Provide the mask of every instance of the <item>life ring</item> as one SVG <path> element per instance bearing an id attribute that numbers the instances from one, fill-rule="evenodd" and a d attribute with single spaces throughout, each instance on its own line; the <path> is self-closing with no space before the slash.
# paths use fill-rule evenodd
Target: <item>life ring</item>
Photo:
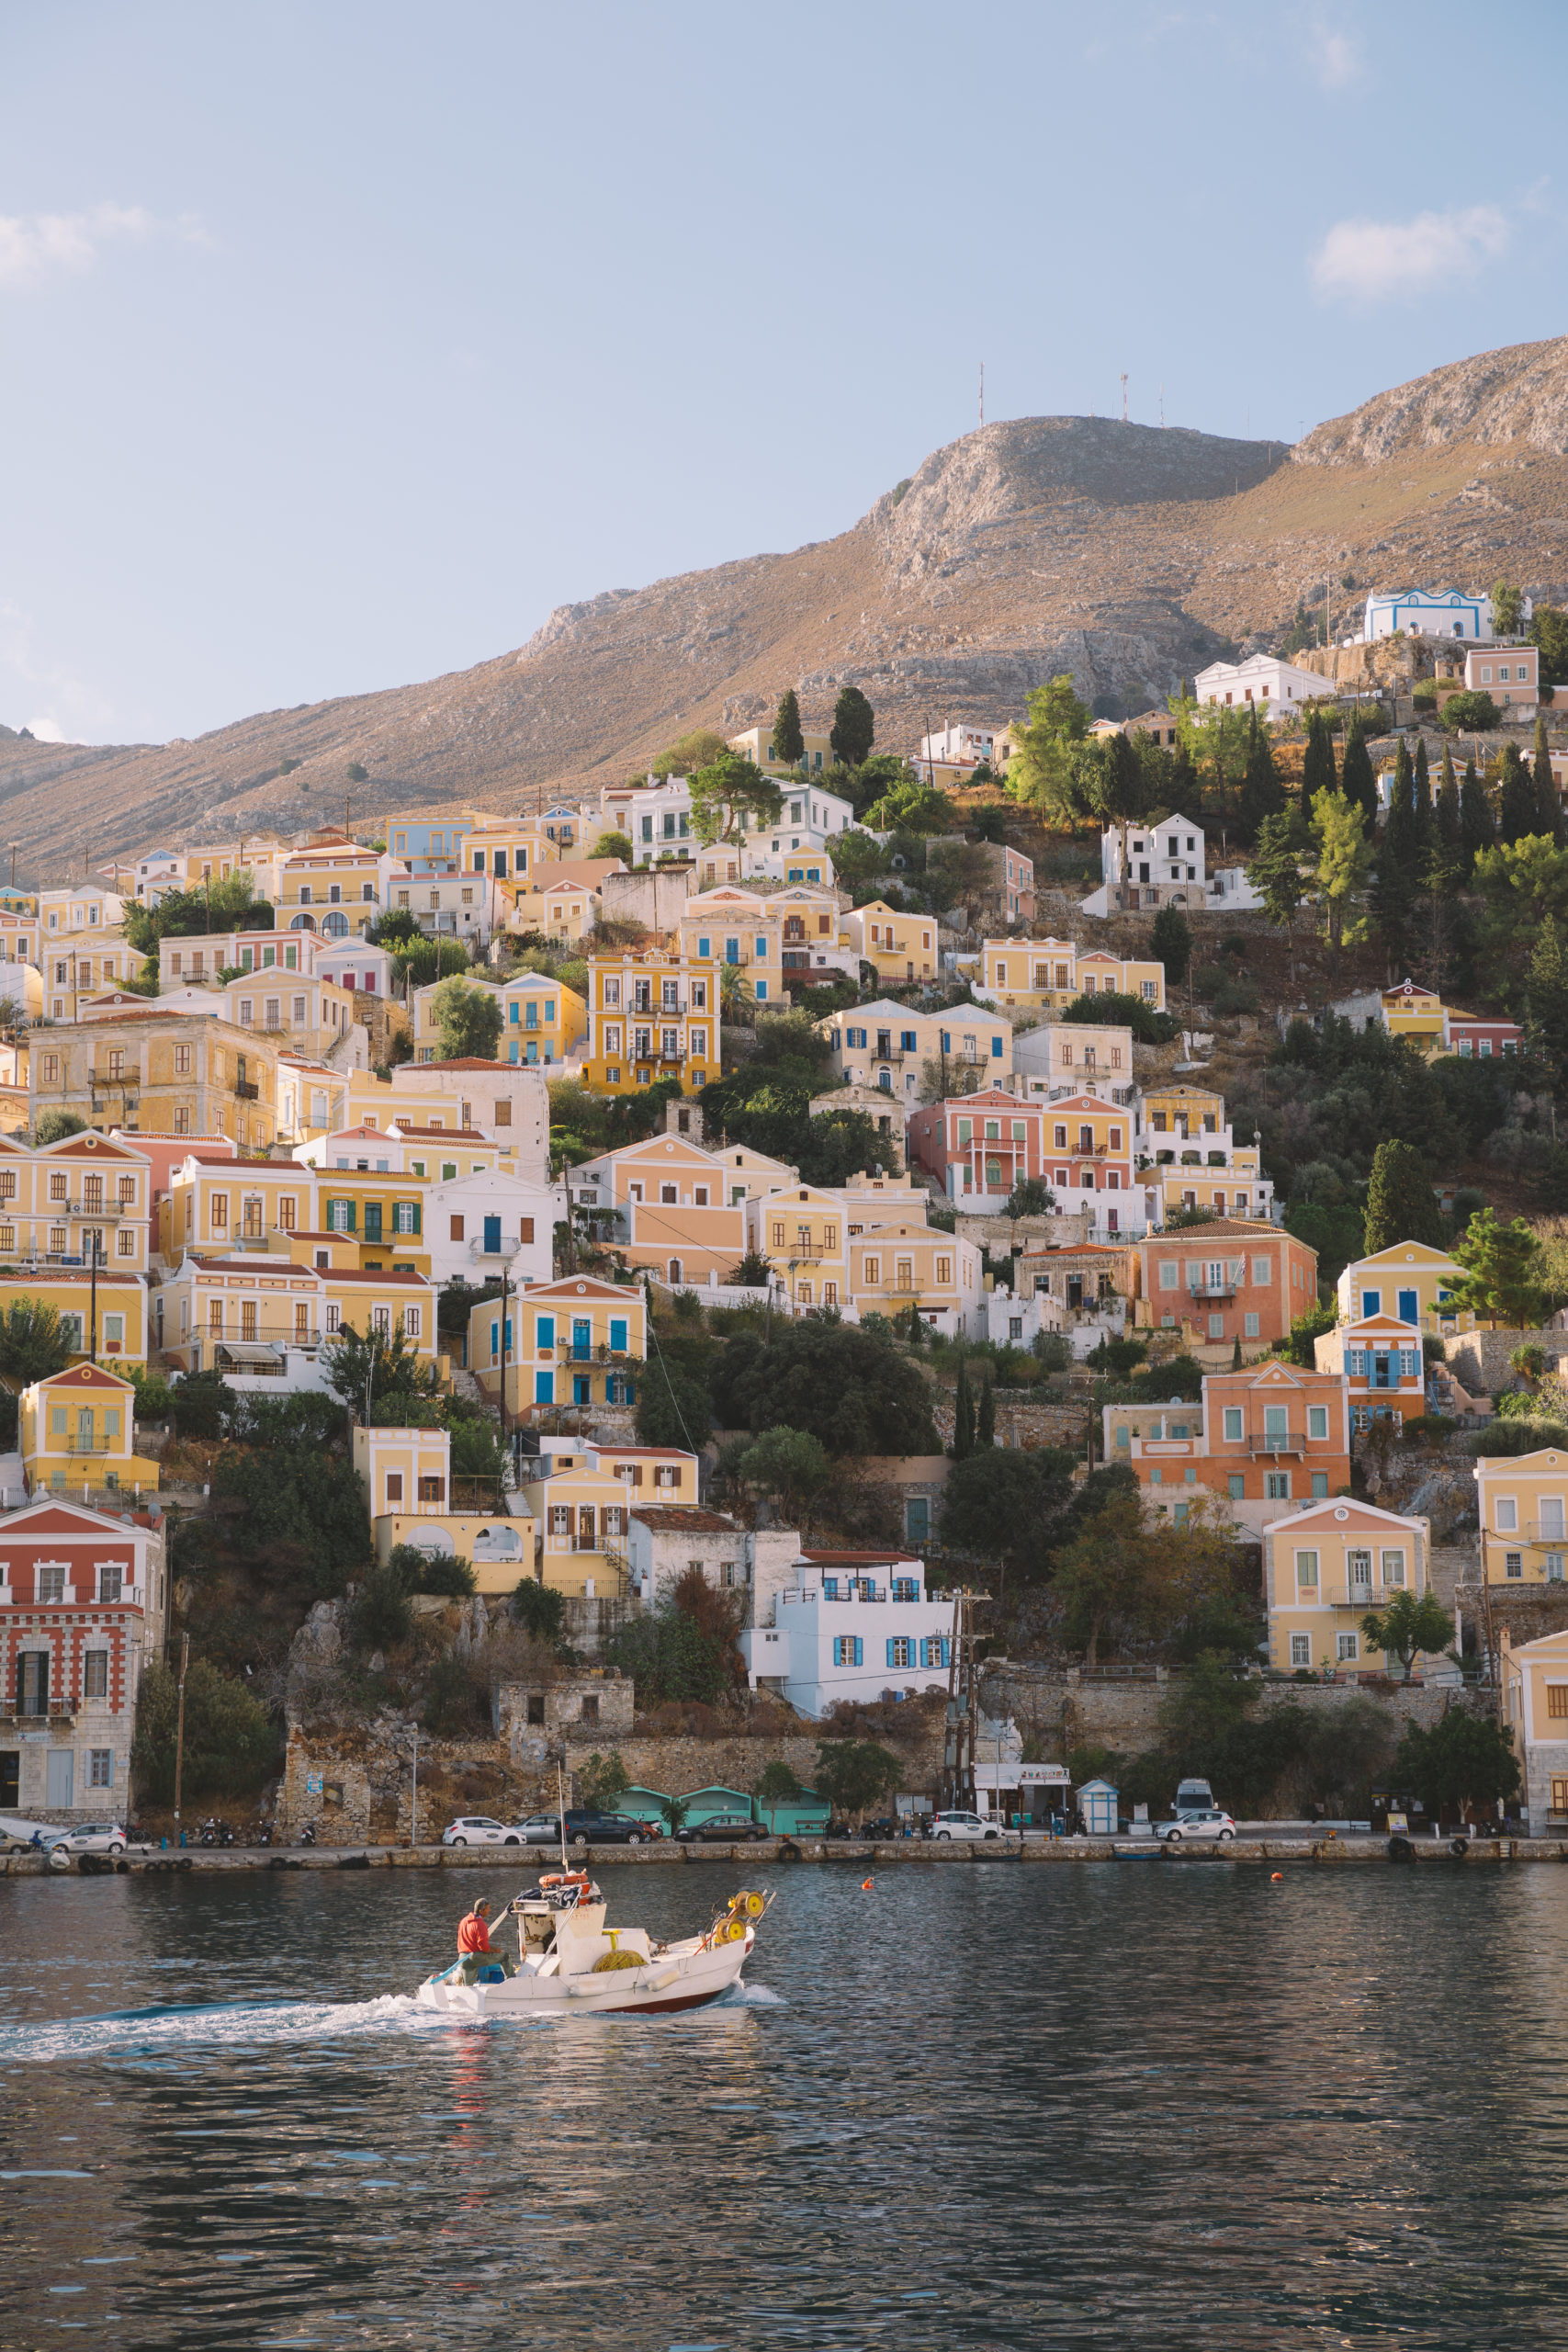
<path id="1" fill-rule="evenodd" d="M 575 1886 L 586 1887 L 589 1883 L 588 1873 L 581 1871 L 570 1871 L 542 1875 L 537 1883 L 542 1892 L 559 1887 Z"/>

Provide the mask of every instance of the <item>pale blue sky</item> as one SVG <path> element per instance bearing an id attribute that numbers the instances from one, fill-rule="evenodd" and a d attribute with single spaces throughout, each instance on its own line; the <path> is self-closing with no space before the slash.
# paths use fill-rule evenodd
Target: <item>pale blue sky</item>
<path id="1" fill-rule="evenodd" d="M 1287 437 L 1445 359 L 1563 331 L 1568 166 L 1555 163 L 1568 33 L 1561 0 L 1382 6 L 897 5 L 436 5 L 8 0 L 0 17 L 0 721 L 95 741 L 190 736 L 248 712 L 431 676 L 521 644 L 557 603 L 840 531 L 933 448 L 972 428 L 982 357 L 989 416 L 1114 411 L 1125 368 L 1133 413 L 1218 432 Z"/>

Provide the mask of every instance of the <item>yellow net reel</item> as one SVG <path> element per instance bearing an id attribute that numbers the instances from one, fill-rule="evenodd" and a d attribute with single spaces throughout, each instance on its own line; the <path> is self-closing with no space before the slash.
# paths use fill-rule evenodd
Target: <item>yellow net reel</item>
<path id="1" fill-rule="evenodd" d="M 737 1915 L 718 1922 L 714 1931 L 713 1941 L 716 1944 L 744 1940 L 747 1931 L 745 1920 Z"/>
<path id="2" fill-rule="evenodd" d="M 729 1897 L 729 1909 L 732 1914 L 742 1913 L 747 1918 L 757 1919 L 762 1916 L 766 1908 L 766 1900 L 763 1895 L 753 1891 L 743 1891 Z"/>

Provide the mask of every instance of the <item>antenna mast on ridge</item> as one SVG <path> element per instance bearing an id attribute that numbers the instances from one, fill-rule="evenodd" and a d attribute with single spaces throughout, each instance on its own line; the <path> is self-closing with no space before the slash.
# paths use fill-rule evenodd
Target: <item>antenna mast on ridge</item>
<path id="1" fill-rule="evenodd" d="M 979 382 L 978 416 L 979 427 L 983 430 L 985 423 L 984 390 L 984 360 L 979 363 Z"/>
<path id="2" fill-rule="evenodd" d="M 1122 422 L 1126 423 L 1128 419 L 1127 405 L 1127 391 L 1128 375 L 1126 371 L 1121 371 L 1120 377 L 1122 391 Z"/>
<path id="3" fill-rule="evenodd" d="M 1163 401 L 1163 382 L 1159 388 L 1159 423 L 1162 430 L 1164 426 Z"/>

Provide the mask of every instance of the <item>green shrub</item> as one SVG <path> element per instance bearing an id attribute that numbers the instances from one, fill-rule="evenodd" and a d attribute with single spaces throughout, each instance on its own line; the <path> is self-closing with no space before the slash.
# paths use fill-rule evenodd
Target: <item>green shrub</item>
<path id="1" fill-rule="evenodd" d="M 423 1715 L 425 1729 L 439 1736 L 453 1737 L 479 1727 L 479 1695 L 461 1662 L 448 1650 L 436 1659 L 427 1679 Z"/>
<path id="2" fill-rule="evenodd" d="M 372 1568 L 365 1577 L 349 1614 L 349 1634 L 355 1647 L 366 1652 L 389 1649 L 407 1639 L 413 1624 L 408 1589 L 400 1570 L 389 1564 Z"/>
<path id="3" fill-rule="evenodd" d="M 1549 1446 L 1568 1446 L 1568 1427 L 1552 1421 L 1510 1418 L 1498 1420 L 1471 1440 L 1471 1453 L 1481 1459 L 1520 1456 Z"/>
<path id="4" fill-rule="evenodd" d="M 274 1765 L 279 1738 L 264 1705 L 240 1678 L 224 1673 L 199 1657 L 191 1663 L 186 1680 L 182 1797 L 246 1792 L 257 1785 Z M 138 1798 L 169 1804 L 174 1793 L 178 1714 L 177 1678 L 165 1662 L 155 1659 L 145 1668 L 139 1697 L 133 1758 Z"/>
<path id="5" fill-rule="evenodd" d="M 1424 1414 L 1405 1419 L 1403 1427 L 1403 1439 L 1408 1444 L 1440 1443 L 1458 1432 L 1457 1419 L 1438 1414 Z"/>

